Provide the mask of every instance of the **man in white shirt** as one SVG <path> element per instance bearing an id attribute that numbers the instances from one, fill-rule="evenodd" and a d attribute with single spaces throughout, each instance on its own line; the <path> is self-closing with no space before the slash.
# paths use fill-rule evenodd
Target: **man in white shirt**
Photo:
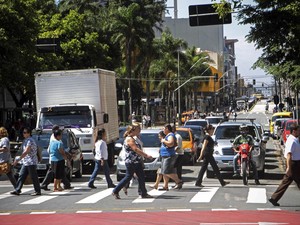
<path id="1" fill-rule="evenodd" d="M 278 202 L 281 198 L 289 186 L 294 180 L 300 190 L 300 145 L 299 140 L 300 130 L 300 126 L 295 123 L 291 124 L 290 128 L 291 134 L 288 138 L 286 144 L 284 155 L 286 159 L 286 172 L 280 184 L 277 189 L 272 195 L 268 202 L 272 203 L 275 206 L 280 206 Z"/>

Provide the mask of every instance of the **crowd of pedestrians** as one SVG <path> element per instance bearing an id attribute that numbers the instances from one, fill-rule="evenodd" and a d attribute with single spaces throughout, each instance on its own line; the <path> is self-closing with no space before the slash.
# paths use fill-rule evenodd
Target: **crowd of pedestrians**
<path id="1" fill-rule="evenodd" d="M 11 183 L 14 188 L 10 193 L 13 195 L 20 195 L 27 176 L 30 176 L 34 189 L 32 196 L 41 195 L 41 189 L 49 190 L 48 185 L 54 177 L 54 186 L 53 191 L 58 192 L 72 188 L 70 183 L 65 174 L 65 170 L 72 155 L 65 151 L 61 140 L 62 136 L 62 130 L 54 124 L 48 148 L 50 158 L 49 162 L 51 166 L 42 184 L 40 185 L 37 173 L 37 165 L 39 161 L 37 145 L 31 135 L 31 129 L 27 127 L 23 128 L 22 134 L 24 139 L 21 146 L 22 154 L 14 159 L 13 163 L 10 152 L 9 135 L 7 131 L 4 127 L 0 127 L 0 165 L 7 163 L 11 166 L 4 172 L 0 172 L 6 174 Z M 103 169 L 105 176 L 108 188 L 113 188 L 112 194 L 115 199 L 121 199 L 119 192 L 123 189 L 126 195 L 130 181 L 135 177 L 138 182 L 138 193 L 141 198 L 153 198 L 148 193 L 145 185 L 144 162 L 145 157 L 151 160 L 152 156 L 147 154 L 143 151 L 143 144 L 140 138 L 141 125 L 135 122 L 127 127 L 124 137 L 125 139 L 123 145 L 126 155 L 125 159 L 126 171 L 125 177 L 116 185 L 111 180 L 109 167 L 107 162 L 108 154 L 106 140 L 107 135 L 105 129 L 98 130 L 95 142 L 95 166 L 87 186 L 92 189 L 98 188 L 93 184 L 100 170 Z M 182 168 L 183 158 L 182 138 L 171 125 L 167 124 L 157 134 L 161 144 L 160 151 L 161 167 L 157 171 L 156 182 L 148 187 L 159 190 L 169 191 L 169 180 L 176 182 L 172 189 L 179 190 L 183 188 Z M 300 190 L 300 127 L 296 124 L 291 124 L 291 134 L 288 138 L 286 143 L 284 155 L 286 159 L 287 170 L 279 186 L 269 199 L 269 202 L 275 206 L 279 206 L 279 201 L 291 183 L 295 181 Z M 198 161 L 203 161 L 197 178 L 194 186 L 203 187 L 202 183 L 204 174 L 207 169 L 209 163 L 212 167 L 222 187 L 230 183 L 225 182 L 213 157 L 214 141 L 211 137 L 215 128 L 209 124 L 205 129 L 205 135 L 202 142 L 202 147 Z M 233 144 L 235 146 L 244 138 L 251 144 L 252 140 L 244 129 L 241 128 L 241 135 L 236 138 Z M 17 181 L 15 180 L 13 167 L 20 163 L 22 164 Z M 256 184 L 260 184 L 259 183 L 256 171 L 254 170 Z M 162 179 L 163 181 L 163 186 L 159 187 Z M 237 172 L 236 164 L 233 171 Z M 64 187 L 60 186 L 63 182 Z"/>

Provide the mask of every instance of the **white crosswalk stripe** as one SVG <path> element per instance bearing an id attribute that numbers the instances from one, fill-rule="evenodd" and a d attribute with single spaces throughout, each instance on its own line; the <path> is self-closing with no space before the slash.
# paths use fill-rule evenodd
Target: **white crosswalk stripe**
<path id="1" fill-rule="evenodd" d="M 264 188 L 249 188 L 248 197 L 246 203 L 265 203 L 267 202 L 266 189 Z"/>
<path id="2" fill-rule="evenodd" d="M 203 188 L 192 198 L 190 202 L 193 203 L 206 203 L 210 202 L 214 195 L 215 195 L 219 188 L 217 187 L 206 187 L 204 188 Z"/>
<path id="3" fill-rule="evenodd" d="M 92 196 L 89 196 L 75 203 L 78 204 L 92 204 L 96 203 L 102 199 L 106 197 L 111 195 L 112 193 L 113 188 L 109 188 L 109 189 L 104 190 L 91 195 Z"/>

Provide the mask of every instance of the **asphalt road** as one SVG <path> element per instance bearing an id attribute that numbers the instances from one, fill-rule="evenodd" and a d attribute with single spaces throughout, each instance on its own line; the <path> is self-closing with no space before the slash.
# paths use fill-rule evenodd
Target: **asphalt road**
<path id="1" fill-rule="evenodd" d="M 29 194 L 33 192 L 33 185 L 24 185 L 21 196 L 13 196 L 8 193 L 13 189 L 5 176 L 0 176 L 0 224 L 32 224 L 52 224 L 51 221 L 59 220 L 62 224 L 83 224 L 87 222 L 91 224 L 139 224 L 181 224 L 233 224 L 259 224 L 259 222 L 269 222 L 273 224 L 299 224 L 294 221 L 300 221 L 299 190 L 293 183 L 280 201 L 281 207 L 273 207 L 267 200 L 277 187 L 283 175 L 285 167 L 282 155 L 282 148 L 277 140 L 270 140 L 267 144 L 265 175 L 260 181 L 262 185 L 255 185 L 254 180 L 250 180 L 249 185 L 245 187 L 240 179 L 232 179 L 232 174 L 225 174 L 224 178 L 231 183 L 223 189 L 216 178 L 204 178 L 204 188 L 195 187 L 194 183 L 200 168 L 199 164 L 192 166 L 184 166 L 183 174 L 184 184 L 183 189 L 164 191 L 151 190 L 148 186 L 154 182 L 148 181 L 146 183 L 149 194 L 153 195 L 154 199 L 139 199 L 137 192 L 137 184 L 133 183 L 127 196 L 120 192 L 121 200 L 115 200 L 111 195 L 112 189 L 107 189 L 106 180 L 100 179 L 95 182 L 97 189 L 91 189 L 87 187 L 89 173 L 80 178 L 74 178 L 72 182 L 73 190 L 66 190 L 60 193 L 48 191 L 43 191 L 41 196 L 34 197 Z M 254 117 L 267 127 L 269 115 L 264 113 L 264 103 L 262 102 L 249 112 L 240 112 L 238 117 Z M 117 184 L 116 177 L 112 172 L 112 179 Z M 104 178 L 103 173 L 98 176 Z"/>

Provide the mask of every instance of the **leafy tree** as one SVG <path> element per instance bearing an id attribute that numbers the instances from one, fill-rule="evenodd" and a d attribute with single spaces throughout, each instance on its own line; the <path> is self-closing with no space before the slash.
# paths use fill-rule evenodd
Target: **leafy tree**
<path id="1" fill-rule="evenodd" d="M 131 113 L 133 109 L 131 108 L 132 104 L 132 99 L 139 100 L 141 91 L 141 82 L 132 82 L 132 79 L 137 77 L 140 73 L 136 70 L 143 67 L 137 66 L 138 62 L 145 62 L 147 61 L 138 59 L 146 56 L 141 54 L 141 52 L 146 53 L 142 50 L 145 45 L 150 46 L 155 36 L 153 28 L 159 23 L 161 22 L 161 15 L 164 9 L 164 3 L 151 0 L 143 0 L 141 1 L 110 1 L 110 13 L 109 18 L 111 18 L 110 23 L 110 28 L 113 34 L 111 39 L 120 46 L 126 70 L 125 75 L 128 79 L 128 88 L 129 88 L 131 97 L 129 105 L 129 112 Z"/>
<path id="2" fill-rule="evenodd" d="M 36 10 L 35 0 L 20 0 L 16 1 L 12 0 L 0 0 L 0 53 L 0 84 L 8 90 L 18 108 L 21 108 L 25 102 L 33 100 L 34 87 L 33 83 L 33 74 L 36 66 L 35 47 L 35 43 L 39 28 L 38 17 Z"/>

